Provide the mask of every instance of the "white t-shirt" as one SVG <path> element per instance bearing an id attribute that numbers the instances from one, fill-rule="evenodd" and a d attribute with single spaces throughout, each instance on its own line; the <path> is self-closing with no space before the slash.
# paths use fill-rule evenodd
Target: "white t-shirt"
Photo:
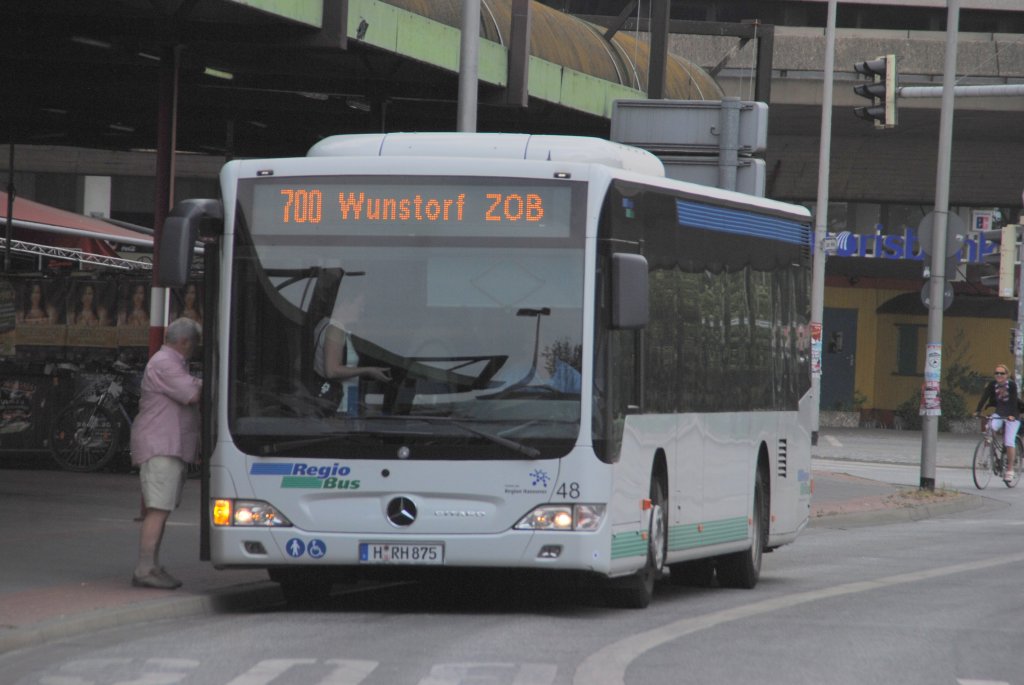
<path id="1" fill-rule="evenodd" d="M 316 326 L 314 330 L 314 339 L 315 343 L 313 368 L 315 373 L 321 377 L 326 379 L 325 358 L 325 348 L 328 327 L 333 326 L 342 332 L 345 346 L 342 355 L 342 364 L 349 366 L 356 365 L 357 356 L 351 344 L 349 335 L 337 321 L 325 316 Z"/>

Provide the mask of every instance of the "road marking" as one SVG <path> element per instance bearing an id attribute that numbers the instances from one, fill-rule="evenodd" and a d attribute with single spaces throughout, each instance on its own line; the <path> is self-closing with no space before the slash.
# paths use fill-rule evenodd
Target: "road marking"
<path id="1" fill-rule="evenodd" d="M 364 660 L 355 660 L 331 659 L 324 662 L 337 667 L 327 677 L 320 681 L 321 685 L 357 685 L 378 667 L 379 662 Z"/>
<path id="2" fill-rule="evenodd" d="M 230 681 L 229 685 L 265 685 L 273 681 L 294 666 L 310 665 L 318 663 L 318 659 L 306 658 L 295 659 L 270 659 L 261 661 L 254 665 L 250 670 Z M 363 660 L 329 659 L 323 662 L 335 668 L 325 677 L 318 681 L 319 685 L 358 685 L 371 673 L 375 670 L 380 662 Z"/>
<path id="3" fill-rule="evenodd" d="M 831 435 L 823 435 L 824 439 L 833 447 L 841 447 L 843 446 L 842 442 L 835 437 Z"/>
<path id="4" fill-rule="evenodd" d="M 315 664 L 318 660 L 310 658 L 301 658 L 297 659 L 269 659 L 260 661 L 247 671 L 229 682 L 229 685 L 266 685 L 294 666 L 298 665 Z"/>
<path id="5" fill-rule="evenodd" d="M 549 685 L 554 682 L 557 672 L 557 664 L 530 663 L 518 664 L 513 663 L 467 662 L 463 663 L 437 664 L 433 666 L 428 676 L 420 681 L 419 685 L 457 685 L 473 682 L 507 682 L 506 676 L 514 673 L 513 685 Z"/>
<path id="6" fill-rule="evenodd" d="M 576 670 L 573 680 L 574 685 L 624 685 L 625 672 L 630 664 L 646 652 L 681 637 L 736 620 L 791 608 L 814 601 L 875 590 L 1024 561 L 1024 553 L 968 562 L 949 566 L 861 581 L 810 591 L 782 596 L 671 623 L 624 639 L 606 646 L 585 659 Z"/>
<path id="7" fill-rule="evenodd" d="M 131 680 L 112 680 L 111 673 L 119 673 L 135 665 L 132 658 L 95 658 L 75 660 L 60 666 L 61 675 L 51 676 L 43 676 L 39 681 L 40 685 L 97 685 L 97 683 L 110 683 L 114 685 L 174 685 L 189 676 L 188 670 L 197 668 L 201 662 L 190 659 L 156 657 L 147 659 L 143 662 L 140 676 Z M 76 675 L 65 675 L 74 673 L 85 673 L 90 679 Z"/>

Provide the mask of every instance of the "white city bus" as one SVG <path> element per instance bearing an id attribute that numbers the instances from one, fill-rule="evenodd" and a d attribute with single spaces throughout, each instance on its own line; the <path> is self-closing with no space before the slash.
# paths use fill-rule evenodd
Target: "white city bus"
<path id="1" fill-rule="evenodd" d="M 596 579 L 615 606 L 647 606 L 657 577 L 678 582 L 752 588 L 758 580 L 763 553 L 794 540 L 807 523 L 811 492 L 809 407 L 810 218 L 803 207 L 666 179 L 660 161 L 645 151 L 597 139 L 509 134 L 417 134 L 338 135 L 317 143 L 304 158 L 232 161 L 221 172 L 222 200 L 186 200 L 167 219 L 159 251 L 161 280 L 168 286 L 185 280 L 196 234 L 206 240 L 205 277 L 209 291 L 205 336 L 204 552 L 218 568 L 266 568 L 290 600 L 317 603 L 339 578 L 404 576 L 452 568 L 573 571 Z M 315 370 L 320 322 L 332 322 L 343 334 L 346 366 L 386 368 L 390 380 L 356 377 L 339 389 Z"/>

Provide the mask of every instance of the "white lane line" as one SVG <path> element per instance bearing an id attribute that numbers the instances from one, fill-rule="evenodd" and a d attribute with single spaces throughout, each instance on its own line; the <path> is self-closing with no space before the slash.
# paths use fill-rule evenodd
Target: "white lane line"
<path id="1" fill-rule="evenodd" d="M 310 658 L 303 658 L 289 659 L 282 658 L 278 659 L 268 659 L 258 662 L 247 671 L 229 682 L 228 685 L 266 685 L 293 667 L 302 665 L 315 664 L 318 660 Z"/>
<path id="2" fill-rule="evenodd" d="M 787 595 L 679 621 L 634 635 L 606 646 L 585 659 L 576 670 L 573 680 L 574 685 L 624 685 L 626 668 L 645 652 L 687 635 L 732 621 L 790 608 L 814 601 L 875 590 L 966 572 L 1024 561 L 1024 553 L 1020 553 L 920 571 L 849 583 L 823 589 Z"/>
<path id="3" fill-rule="evenodd" d="M 828 434 L 822 436 L 831 446 L 836 447 L 841 447 L 843 446 L 842 442 L 832 435 L 826 435 Z"/>

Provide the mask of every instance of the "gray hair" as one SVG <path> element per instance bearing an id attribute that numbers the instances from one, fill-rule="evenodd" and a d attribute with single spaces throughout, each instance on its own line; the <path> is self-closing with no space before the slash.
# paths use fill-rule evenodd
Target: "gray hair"
<path id="1" fill-rule="evenodd" d="M 171 322 L 166 329 L 165 340 L 168 343 L 176 343 L 189 338 L 197 342 L 199 341 L 202 331 L 201 325 L 192 319 L 185 317 L 181 317 Z"/>

